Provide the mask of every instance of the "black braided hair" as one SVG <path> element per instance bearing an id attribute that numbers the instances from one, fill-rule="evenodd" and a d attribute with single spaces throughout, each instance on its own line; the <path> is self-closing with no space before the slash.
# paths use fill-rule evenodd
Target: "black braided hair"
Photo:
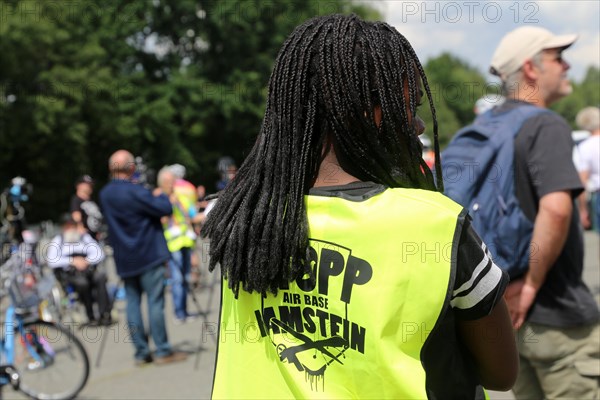
<path id="1" fill-rule="evenodd" d="M 308 226 L 304 197 L 315 182 L 324 149 L 332 145 L 342 168 L 362 181 L 371 181 L 391 186 L 443 191 L 441 180 L 435 179 L 422 158 L 422 149 L 410 116 L 416 114 L 419 75 L 422 80 L 433 116 L 437 177 L 441 177 L 436 117 L 429 87 L 422 66 L 408 41 L 392 27 L 382 22 L 366 22 L 356 16 L 331 15 L 310 19 L 301 25 L 287 38 L 277 57 L 269 83 L 265 115 L 256 143 L 235 177 L 220 195 L 203 228 L 203 236 L 210 238 L 210 271 L 219 263 L 229 286 L 237 297 L 241 283 L 246 292 L 273 293 L 303 273 L 308 251 Z M 379 126 L 375 123 L 374 110 L 378 105 L 381 109 L 382 120 Z"/>

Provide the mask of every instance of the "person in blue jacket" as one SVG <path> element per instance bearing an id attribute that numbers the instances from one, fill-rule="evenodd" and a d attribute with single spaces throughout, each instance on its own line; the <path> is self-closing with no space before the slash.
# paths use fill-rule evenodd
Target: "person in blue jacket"
<path id="1" fill-rule="evenodd" d="M 168 197 L 159 188 L 153 193 L 141 185 L 133 183 L 131 179 L 135 171 L 135 163 L 133 155 L 125 150 L 119 150 L 110 157 L 109 170 L 112 180 L 100 192 L 100 201 L 108 227 L 110 243 L 113 248 L 114 259 L 118 275 L 123 279 L 126 293 L 128 327 L 135 349 L 136 366 L 153 362 L 163 364 L 180 361 L 186 358 L 186 354 L 173 351 L 167 336 L 164 314 L 165 265 L 170 256 L 164 236 L 160 218 L 172 214 L 172 208 Z M 144 327 L 141 310 L 141 298 L 144 291 L 147 295 L 149 326 L 156 349 L 152 357 Z"/>

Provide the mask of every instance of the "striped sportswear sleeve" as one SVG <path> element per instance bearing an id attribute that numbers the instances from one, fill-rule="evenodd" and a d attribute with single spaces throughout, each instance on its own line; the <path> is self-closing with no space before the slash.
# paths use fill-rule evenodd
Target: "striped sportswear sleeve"
<path id="1" fill-rule="evenodd" d="M 468 218 L 464 224 L 459 245 L 457 259 L 456 277 L 450 304 L 459 319 L 472 320 L 481 318 L 489 314 L 502 296 L 509 281 L 508 274 L 495 264 L 489 251 L 472 227 Z"/>

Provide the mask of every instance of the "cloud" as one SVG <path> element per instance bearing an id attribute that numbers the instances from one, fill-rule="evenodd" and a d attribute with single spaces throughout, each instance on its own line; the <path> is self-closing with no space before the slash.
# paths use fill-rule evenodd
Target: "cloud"
<path id="1" fill-rule="evenodd" d="M 423 62 L 444 52 L 452 53 L 479 69 L 487 78 L 492 78 L 486 73 L 494 50 L 502 37 L 509 31 L 519 26 L 526 25 L 542 26 L 558 34 L 578 32 L 580 36 L 578 42 L 566 53 L 566 57 L 572 64 L 571 75 L 577 80 L 582 79 L 589 65 L 600 66 L 600 28 L 597 17 L 600 13 L 600 2 L 596 1 L 472 1 L 398 1 L 390 0 L 373 3 L 385 15 L 386 21 L 397 28 L 411 43 Z"/>
<path id="2" fill-rule="evenodd" d="M 534 2 L 539 8 L 539 12 L 542 18 L 554 21 L 560 21 L 563 29 L 566 31 L 577 29 L 582 25 L 595 24 L 597 30 L 599 25 L 598 14 L 598 2 L 586 0 L 571 1 L 557 0 L 552 1 L 544 0 L 539 0 Z"/>
<path id="3" fill-rule="evenodd" d="M 587 31 L 585 32 L 580 32 L 580 38 L 565 54 L 565 58 L 572 66 L 583 67 L 583 71 L 587 70 L 587 66 L 593 65 L 598 67 L 600 64 L 600 35 Z"/>
<path id="4" fill-rule="evenodd" d="M 596 1 L 538 1 L 540 8 L 540 14 L 543 21 L 548 22 L 546 27 L 559 34 L 570 33 L 577 33 L 579 36 L 578 41 L 565 53 L 565 57 L 572 67 L 571 74 L 578 79 L 582 78 L 589 66 L 600 67 L 600 23 L 599 19 L 600 11 L 600 2 Z"/>

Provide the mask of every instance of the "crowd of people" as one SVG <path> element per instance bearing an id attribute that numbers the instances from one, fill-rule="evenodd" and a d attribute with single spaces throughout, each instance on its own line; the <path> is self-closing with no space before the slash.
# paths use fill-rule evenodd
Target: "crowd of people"
<path id="1" fill-rule="evenodd" d="M 218 199 L 208 204 L 204 186 L 197 187 L 185 179 L 186 168 L 178 163 L 162 167 L 154 191 L 134 182 L 135 158 L 128 150 L 117 150 L 107 162 L 111 180 L 99 193 L 100 206 L 92 200 L 94 180 L 86 174 L 77 181 L 69 212 L 61 220 L 62 232 L 52 240 L 58 253 L 48 255 L 60 281 L 75 288 L 92 325 L 113 324 L 105 271 L 97 267 L 105 257 L 101 242 L 107 233 L 118 275 L 124 284 L 127 320 L 133 342 L 135 365 L 164 364 L 185 360 L 187 354 L 175 350 L 169 342 L 165 320 L 165 288 L 170 285 L 175 323 L 182 324 L 197 318 L 187 305 L 197 236 L 210 239 L 210 270 L 220 265 L 223 287 L 219 332 L 239 332 L 242 339 L 254 328 L 256 340 L 222 340 L 218 348 L 213 393 L 215 398 L 310 398 L 316 395 L 334 398 L 485 398 L 485 389 L 512 390 L 517 398 L 598 398 L 600 377 L 600 315 L 596 301 L 583 280 L 583 228 L 600 230 L 600 114 L 598 106 L 584 108 L 577 117 L 577 124 L 592 134 L 573 152 L 570 124 L 547 107 L 571 93 L 565 51 L 576 42 L 577 35 L 558 35 L 538 27 L 519 27 L 503 37 L 492 56 L 490 72 L 503 81 L 502 101 L 491 104 L 481 101 L 474 104 L 478 122 L 493 121 L 498 126 L 527 109 L 508 146 L 514 165 L 512 188 L 520 210 L 531 226 L 525 244 L 528 251 L 522 274 L 508 276 L 513 265 L 502 265 L 493 243 L 485 243 L 472 216 L 478 209 L 444 195 L 444 173 L 435 123 L 430 141 L 418 139 L 426 128 L 417 114 L 425 96 L 434 110 L 426 75 L 408 39 L 385 23 L 364 21 L 355 16 L 330 15 L 311 19 L 295 29 L 282 47 L 270 79 L 267 107 L 256 143 L 238 172 L 233 164 L 224 169 Z M 441 243 L 450 245 L 447 258 L 430 251 Z M 149 326 L 142 319 L 142 297 L 146 294 Z"/>
<path id="2" fill-rule="evenodd" d="M 567 398 L 599 398 L 600 340 L 598 305 L 583 280 L 583 239 L 575 200 L 584 190 L 572 157 L 573 141 L 568 123 L 547 107 L 572 92 L 566 73 L 570 67 L 562 53 L 576 41 L 576 35 L 556 35 L 543 28 L 522 27 L 508 33 L 494 51 L 490 71 L 502 80 L 504 101 L 484 111 L 478 103 L 475 123 L 485 127 L 474 140 L 494 144 L 485 151 L 504 150 L 508 187 L 516 201 L 500 205 L 489 215 L 517 211 L 525 234 L 517 247 L 525 249 L 524 265 L 506 265 L 494 242 L 484 244 L 474 226 L 483 205 L 469 200 L 460 205 L 446 198 L 433 110 L 433 175 L 422 156 L 423 147 L 418 138 L 425 128 L 417 112 L 425 93 L 434 111 L 426 76 L 408 40 L 388 24 L 367 22 L 355 16 L 332 15 L 311 19 L 295 29 L 282 46 L 270 79 L 266 110 L 257 141 L 232 183 L 223 189 L 202 230 L 210 240 L 210 268 L 220 265 L 223 281 L 220 334 L 257 337 L 261 340 L 220 341 L 212 395 L 217 398 L 487 398 L 484 389 L 512 390 L 518 399 Z M 599 169 L 597 155 L 582 155 L 577 167 L 584 177 Z M 498 177 L 481 181 L 476 191 L 493 192 Z M 441 257 L 440 244 L 449 244 L 448 257 Z M 591 137 L 589 147 L 598 150 L 596 136 Z M 492 230 L 514 229 L 509 225 L 491 226 Z M 255 332 L 248 334 L 248 323 L 254 324 Z M 468 163 L 472 154 L 466 154 L 461 162 Z M 520 270 L 521 274 L 508 276 L 510 270 Z M 507 135 L 500 129 L 515 129 Z M 474 193 L 461 193 L 467 199 Z"/>
<path id="3" fill-rule="evenodd" d="M 109 164 L 110 181 L 100 192 L 100 207 L 92 199 L 94 180 L 87 174 L 76 181 L 76 192 L 71 199 L 70 212 L 61 219 L 62 232 L 53 239 L 49 247 L 58 254 L 48 254 L 52 267 L 63 286 L 71 285 L 84 305 L 88 318 L 88 325 L 109 325 L 113 323 L 106 285 L 107 280 L 105 271 L 97 266 L 104 260 L 103 246 L 99 242 L 110 245 L 118 276 L 123 282 L 126 304 L 127 322 L 135 349 L 134 359 L 137 366 L 149 363 L 163 364 L 185 360 L 187 354 L 173 350 L 168 340 L 164 313 L 165 301 L 165 290 L 168 284 L 172 296 L 174 323 L 179 324 L 192 321 L 198 316 L 189 311 L 187 306 L 193 259 L 197 263 L 196 240 L 205 216 L 206 191 L 203 185 L 197 187 L 185 179 L 186 168 L 179 164 L 164 166 L 158 173 L 156 187 L 152 192 L 135 180 L 136 166 L 134 155 L 125 150 L 119 150 L 110 157 Z M 141 306 L 143 293 L 147 296 L 148 326 L 144 325 Z M 147 332 L 151 332 L 155 350 L 150 350 Z M 101 230 L 105 223 L 106 231 Z"/>
<path id="4" fill-rule="evenodd" d="M 199 256 L 197 246 L 197 238 L 209 206 L 204 185 L 197 187 L 185 179 L 186 168 L 179 164 L 167 165 L 158 172 L 157 188 L 151 191 L 139 180 L 136 159 L 128 150 L 119 150 L 109 158 L 110 181 L 100 192 L 100 205 L 93 200 L 95 182 L 90 175 L 84 175 L 77 179 L 68 209 L 59 219 L 60 232 L 36 250 L 39 237 L 32 231 L 20 228 L 12 237 L 10 253 L 27 263 L 28 268 L 47 264 L 67 297 L 73 292 L 84 308 L 87 319 L 81 326 L 109 326 L 116 323 L 112 307 L 120 285 L 126 304 L 127 324 L 135 349 L 135 364 L 140 365 L 152 362 L 159 365 L 184 360 L 187 354 L 173 350 L 168 340 L 164 312 L 165 290 L 168 286 L 172 295 L 174 324 L 180 324 L 196 320 L 197 314 L 188 311 L 187 300 L 192 284 L 199 285 Z M 116 272 L 122 283 L 109 283 L 106 265 L 107 249 L 114 260 Z M 227 184 L 235 175 L 235 165 L 229 162 L 218 184 Z M 149 326 L 144 325 L 141 306 L 143 293 L 147 298 Z M 13 213 L 22 218 L 6 220 L 24 225 L 24 212 Z M 147 340 L 150 331 L 156 348 L 152 353 Z M 25 180 L 20 178 L 18 182 L 23 187 Z M 26 201 L 24 194 L 16 199 Z"/>

